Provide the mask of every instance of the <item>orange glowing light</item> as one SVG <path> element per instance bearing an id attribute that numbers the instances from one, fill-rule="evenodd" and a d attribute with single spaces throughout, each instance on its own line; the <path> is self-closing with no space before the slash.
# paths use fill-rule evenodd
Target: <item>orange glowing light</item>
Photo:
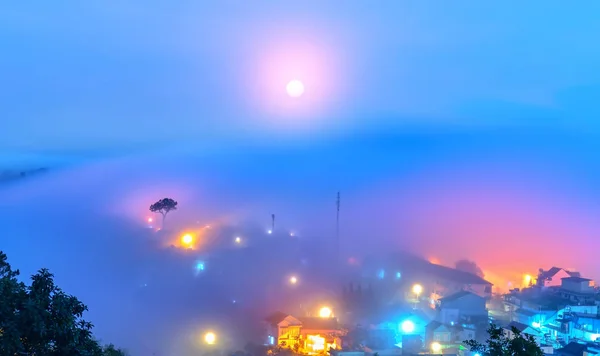
<path id="1" fill-rule="evenodd" d="M 187 245 L 188 246 L 192 244 L 193 242 L 193 236 L 190 234 L 186 234 L 181 237 L 181 241 L 183 245 Z"/>
<path id="2" fill-rule="evenodd" d="M 319 311 L 319 317 L 324 318 L 328 318 L 332 317 L 332 310 L 328 307 L 322 307 Z"/>

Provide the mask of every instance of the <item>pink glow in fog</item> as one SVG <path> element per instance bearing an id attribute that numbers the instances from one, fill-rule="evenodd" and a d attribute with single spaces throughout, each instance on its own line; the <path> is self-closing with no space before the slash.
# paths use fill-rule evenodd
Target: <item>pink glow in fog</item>
<path id="1" fill-rule="evenodd" d="M 324 115 L 334 110 L 334 101 L 341 96 L 346 84 L 339 63 L 339 59 L 333 48 L 324 44 L 320 44 L 314 39 L 308 40 L 304 39 L 300 40 L 292 38 L 280 38 L 275 42 L 270 43 L 257 53 L 255 59 L 255 71 L 252 75 L 253 91 L 251 98 L 252 105 L 256 106 L 261 116 L 266 117 L 264 124 L 272 127 L 293 129 L 297 128 L 310 127 L 324 123 L 319 121 Z M 301 95 L 295 97 L 288 92 L 288 85 L 293 81 L 299 81 L 303 86 L 303 91 Z"/>

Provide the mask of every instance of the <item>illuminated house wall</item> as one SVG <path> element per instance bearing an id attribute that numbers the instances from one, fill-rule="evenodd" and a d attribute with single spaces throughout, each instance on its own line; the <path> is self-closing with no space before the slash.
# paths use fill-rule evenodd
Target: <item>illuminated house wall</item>
<path id="1" fill-rule="evenodd" d="M 341 345 L 341 336 L 345 333 L 340 327 L 336 318 L 323 318 L 315 317 L 297 318 L 278 311 L 266 319 L 267 325 L 267 343 L 268 345 L 274 336 L 277 340 L 277 345 L 288 348 L 293 348 L 298 347 L 307 352 L 314 352 L 322 347 L 326 351 L 332 347 L 337 347 Z"/>

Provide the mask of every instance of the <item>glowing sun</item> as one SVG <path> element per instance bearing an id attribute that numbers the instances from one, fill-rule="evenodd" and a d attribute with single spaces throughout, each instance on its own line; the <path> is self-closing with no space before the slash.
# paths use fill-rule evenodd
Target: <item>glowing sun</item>
<path id="1" fill-rule="evenodd" d="M 292 80 L 286 85 L 286 90 L 289 96 L 292 97 L 296 98 L 302 96 L 305 90 L 304 85 L 300 80 Z"/>

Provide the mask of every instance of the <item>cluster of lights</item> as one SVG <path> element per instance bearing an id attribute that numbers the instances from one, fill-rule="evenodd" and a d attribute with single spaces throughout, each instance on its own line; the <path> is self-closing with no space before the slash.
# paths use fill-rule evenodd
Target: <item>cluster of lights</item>
<path id="1" fill-rule="evenodd" d="M 199 271 L 204 271 L 205 269 L 205 263 L 201 261 L 200 261 L 196 263 L 196 270 Z"/>

